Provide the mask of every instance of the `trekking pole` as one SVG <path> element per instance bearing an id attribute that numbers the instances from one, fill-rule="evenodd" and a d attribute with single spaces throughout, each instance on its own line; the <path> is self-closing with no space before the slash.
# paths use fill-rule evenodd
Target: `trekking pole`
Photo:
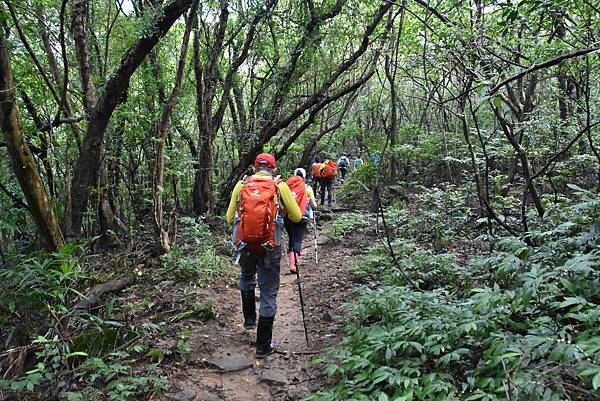
<path id="1" fill-rule="evenodd" d="M 317 228 L 317 223 L 316 210 L 314 210 L 313 213 L 313 235 L 314 239 L 315 259 L 315 265 L 318 265 L 318 247 Z"/>
<path id="2" fill-rule="evenodd" d="M 333 184 L 332 187 L 332 192 L 331 192 L 332 194 L 333 204 L 337 205 L 336 192 L 335 186 Z"/>
<path id="3" fill-rule="evenodd" d="M 302 290 L 299 269 L 298 258 L 298 254 L 293 250 L 295 256 L 294 261 L 296 272 L 300 302 L 302 314 L 303 323 L 304 331 L 307 347 L 309 347 L 309 343 L 305 312 L 304 305 L 303 295 Z M 292 245 L 293 243 L 293 237 L 292 239 Z M 291 234 L 291 229 L 290 232 Z"/>

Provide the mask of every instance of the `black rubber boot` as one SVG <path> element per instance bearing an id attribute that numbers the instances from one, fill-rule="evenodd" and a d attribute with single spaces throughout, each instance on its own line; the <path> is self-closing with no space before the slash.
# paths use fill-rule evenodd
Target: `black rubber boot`
<path id="1" fill-rule="evenodd" d="M 260 359 L 264 358 L 273 352 L 274 349 L 274 345 L 272 341 L 272 326 L 273 328 L 274 317 L 268 317 L 260 316 L 258 321 L 256 355 L 255 356 Z"/>
<path id="2" fill-rule="evenodd" d="M 256 328 L 256 313 L 255 294 L 253 289 L 248 291 L 241 291 L 242 303 L 243 312 L 244 318 L 244 328 L 250 330 Z"/>

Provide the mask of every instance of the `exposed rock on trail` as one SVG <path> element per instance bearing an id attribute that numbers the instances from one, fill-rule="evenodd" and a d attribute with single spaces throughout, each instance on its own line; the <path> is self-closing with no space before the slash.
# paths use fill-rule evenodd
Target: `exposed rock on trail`
<path id="1" fill-rule="evenodd" d="M 169 375 L 173 385 L 171 393 L 176 395 L 178 389 L 197 392 L 193 400 L 213 400 L 237 401 L 260 400 L 299 400 L 320 387 L 322 375 L 318 366 L 312 366 L 309 361 L 323 349 L 339 340 L 345 316 L 340 306 L 349 299 L 349 278 L 345 268 L 354 252 L 338 242 L 319 236 L 319 266 L 315 266 L 313 239 L 311 231 L 306 234 L 300 268 L 310 344 L 308 348 L 305 341 L 296 276 L 288 273 L 286 256 L 282 254 L 281 269 L 281 285 L 278 297 L 278 310 L 274 326 L 273 338 L 276 343 L 276 351 L 263 360 L 254 359 L 256 330 L 247 331 L 243 328 L 239 289 L 224 282 L 211 287 L 211 295 L 218 310 L 218 319 L 190 328 L 191 353 L 187 363 L 182 365 L 171 365 Z M 325 231 L 319 227 L 319 234 Z"/>

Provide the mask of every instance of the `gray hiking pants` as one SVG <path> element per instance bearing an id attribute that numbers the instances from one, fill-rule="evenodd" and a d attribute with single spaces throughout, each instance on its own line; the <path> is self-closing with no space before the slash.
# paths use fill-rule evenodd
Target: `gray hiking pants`
<path id="1" fill-rule="evenodd" d="M 274 317 L 277 310 L 277 296 L 280 284 L 280 272 L 281 246 L 277 245 L 273 251 L 267 251 L 264 253 L 254 253 L 241 250 L 240 253 L 239 263 L 241 268 L 240 281 L 240 291 L 251 291 L 255 289 L 257 283 L 260 290 L 260 305 L 259 312 L 260 316 L 269 317 Z"/>

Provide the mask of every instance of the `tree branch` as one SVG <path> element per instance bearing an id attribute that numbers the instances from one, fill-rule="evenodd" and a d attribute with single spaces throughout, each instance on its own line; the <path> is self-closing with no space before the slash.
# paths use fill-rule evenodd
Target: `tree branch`
<path id="1" fill-rule="evenodd" d="M 30 211 L 30 209 L 28 205 L 20 199 L 19 198 L 19 197 L 14 194 L 0 182 L 0 189 L 19 207 L 26 209 L 26 210 Z"/>
<path id="2" fill-rule="evenodd" d="M 4 0 L 7 6 L 18 33 L 20 39 L 27 51 L 51 93 L 52 96 L 59 106 L 61 104 L 60 100 L 56 91 L 52 83 L 47 74 L 33 50 L 30 45 L 21 27 L 13 6 L 10 0 Z"/>
<path id="3" fill-rule="evenodd" d="M 600 50 L 600 46 L 591 48 L 581 49 L 573 52 L 560 55 L 540 63 L 534 64 L 526 69 L 508 77 L 503 80 L 490 89 L 489 95 L 493 95 L 500 89 L 507 84 L 524 76 L 532 72 L 561 64 L 565 60 L 589 54 Z"/>

